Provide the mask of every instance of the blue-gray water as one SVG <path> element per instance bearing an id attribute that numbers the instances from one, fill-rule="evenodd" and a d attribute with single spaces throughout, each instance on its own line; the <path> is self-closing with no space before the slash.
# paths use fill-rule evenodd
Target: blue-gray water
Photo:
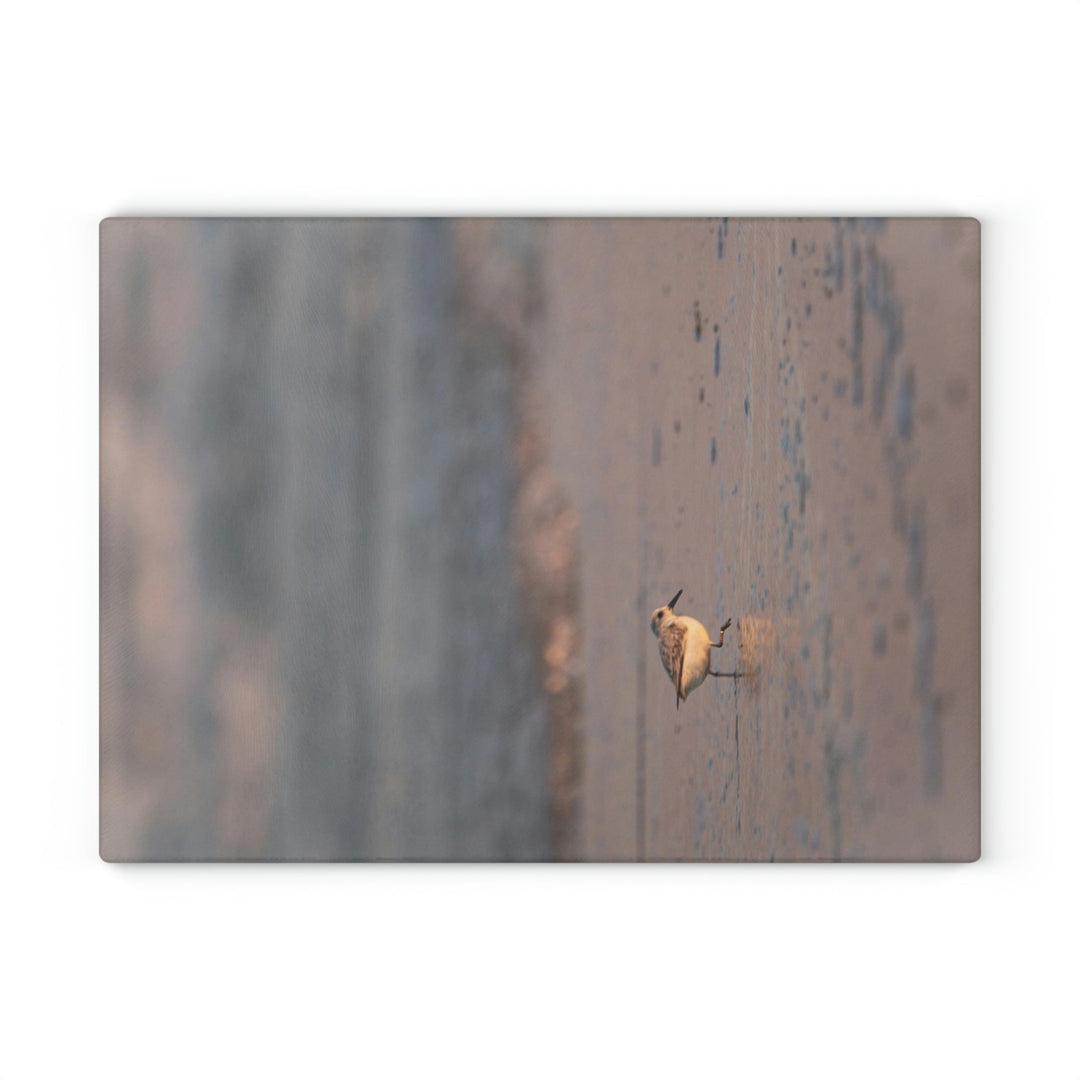
<path id="1" fill-rule="evenodd" d="M 552 854 L 545 703 L 534 630 L 514 578 L 515 412 L 524 376 L 523 336 L 530 316 L 520 302 L 509 327 L 492 316 L 483 281 L 471 282 L 463 265 L 472 254 L 484 265 L 506 259 L 529 288 L 535 265 L 533 229 L 518 224 L 471 239 L 448 222 L 113 221 L 102 229 L 102 850 L 109 858 L 369 858 L 538 859 Z"/>

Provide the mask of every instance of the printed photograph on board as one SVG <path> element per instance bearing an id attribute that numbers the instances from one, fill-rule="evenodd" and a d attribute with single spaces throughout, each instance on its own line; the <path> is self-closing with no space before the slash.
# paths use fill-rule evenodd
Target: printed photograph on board
<path id="1" fill-rule="evenodd" d="M 100 855 L 108 861 L 972 861 L 980 852 L 980 231 L 975 219 L 543 219 L 109 219 L 102 222 L 100 245 Z"/>

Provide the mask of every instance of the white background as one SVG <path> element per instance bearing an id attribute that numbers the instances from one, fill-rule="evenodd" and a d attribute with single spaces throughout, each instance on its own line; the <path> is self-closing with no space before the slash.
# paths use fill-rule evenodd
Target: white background
<path id="1" fill-rule="evenodd" d="M 501 4 L 190 3 L 19 4 L 5 13 L 0 74 L 5 225 L 0 237 L 3 680 L 0 803 L 5 875 L 0 891 L 0 1077 L 475 1076 L 1077 1077 L 1078 950 L 1076 629 L 1077 265 L 1077 3 L 761 4 L 545 4 L 514 13 Z M 116 867 L 97 860 L 97 221 L 110 213 L 333 213 L 962 213 L 983 219 L 983 579 L 984 857 L 974 866 L 445 868 L 324 866 Z"/>

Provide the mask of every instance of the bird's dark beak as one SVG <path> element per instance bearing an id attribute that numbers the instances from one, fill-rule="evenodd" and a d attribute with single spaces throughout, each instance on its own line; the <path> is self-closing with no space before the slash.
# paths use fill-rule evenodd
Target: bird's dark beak
<path id="1" fill-rule="evenodd" d="M 673 609 L 677 601 L 681 595 L 684 589 L 680 589 L 671 600 L 667 606 L 672 609 Z"/>

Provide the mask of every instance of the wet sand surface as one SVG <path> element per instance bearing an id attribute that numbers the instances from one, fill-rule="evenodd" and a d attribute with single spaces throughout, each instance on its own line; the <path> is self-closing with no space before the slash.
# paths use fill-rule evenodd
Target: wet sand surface
<path id="1" fill-rule="evenodd" d="M 554 222 L 544 235 L 544 313 L 540 361 L 551 465 L 579 515 L 581 593 L 579 666 L 585 692 L 580 722 L 580 857 L 602 859 L 973 859 L 979 854 L 979 231 L 972 220 L 728 220 Z M 677 710 L 647 617 L 682 587 L 679 612 L 696 616 L 714 633 L 728 616 L 735 620 L 713 668 L 746 672 L 744 679 L 710 679 Z"/>

